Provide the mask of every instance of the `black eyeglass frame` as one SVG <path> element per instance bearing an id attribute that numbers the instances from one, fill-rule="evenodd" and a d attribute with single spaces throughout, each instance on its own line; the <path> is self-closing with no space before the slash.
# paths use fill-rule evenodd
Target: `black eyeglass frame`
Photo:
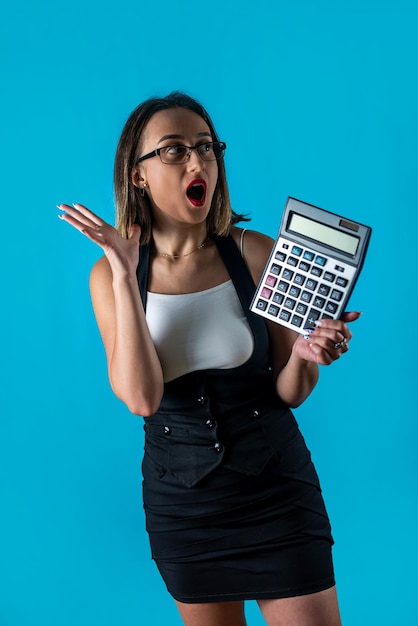
<path id="1" fill-rule="evenodd" d="M 168 146 L 164 146 L 153 151 L 139 158 L 135 161 L 135 165 L 147 159 L 152 158 L 158 155 L 160 158 L 162 163 L 172 165 L 177 165 L 186 163 L 190 158 L 192 150 L 196 150 L 198 154 L 203 161 L 210 161 L 219 160 L 224 157 L 224 152 L 227 146 L 225 142 L 214 141 L 216 142 L 205 142 L 196 146 L 188 146 L 181 144 L 172 145 Z M 189 149 L 186 160 L 177 163 L 173 162 L 169 163 L 162 161 L 160 152 L 167 149 L 177 147 L 181 147 L 179 146 Z M 220 150 L 219 156 L 212 159 L 205 159 L 200 152 L 199 148 L 209 145 L 218 145 Z"/>

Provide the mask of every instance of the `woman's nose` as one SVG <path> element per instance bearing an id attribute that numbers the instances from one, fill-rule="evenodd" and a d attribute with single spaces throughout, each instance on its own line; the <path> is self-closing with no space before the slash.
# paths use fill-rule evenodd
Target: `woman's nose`
<path id="1" fill-rule="evenodd" d="M 203 160 L 196 149 L 191 149 L 189 158 L 188 163 L 188 169 L 191 171 L 199 171 L 204 169 L 204 162 Z"/>

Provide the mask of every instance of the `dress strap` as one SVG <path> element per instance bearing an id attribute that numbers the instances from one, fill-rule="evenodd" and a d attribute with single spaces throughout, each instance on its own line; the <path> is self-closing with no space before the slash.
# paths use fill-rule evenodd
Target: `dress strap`
<path id="1" fill-rule="evenodd" d="M 240 235 L 240 253 L 242 258 L 244 258 L 244 236 L 247 229 L 243 228 Z"/>
<path id="2" fill-rule="evenodd" d="M 137 277 L 140 294 L 144 310 L 146 310 L 147 298 L 147 292 L 149 272 L 150 252 L 150 244 L 140 245 L 140 250 L 139 252 L 140 258 L 136 273 Z"/>
<path id="3" fill-rule="evenodd" d="M 258 339 L 257 343 L 261 343 L 261 338 L 268 343 L 268 335 L 265 321 L 262 317 L 251 312 L 250 307 L 256 288 L 254 281 L 237 245 L 231 235 L 227 236 L 222 236 L 212 235 L 217 247 L 220 255 L 233 282 L 239 299 L 250 326 L 254 334 Z"/>

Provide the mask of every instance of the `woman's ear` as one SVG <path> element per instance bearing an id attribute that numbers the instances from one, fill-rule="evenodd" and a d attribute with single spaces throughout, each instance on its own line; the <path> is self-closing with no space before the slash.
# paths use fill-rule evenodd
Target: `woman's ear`
<path id="1" fill-rule="evenodd" d="M 139 188 L 141 188 L 141 184 L 144 180 L 140 173 L 139 168 L 135 167 L 132 171 L 131 177 L 131 181 L 133 185 Z"/>

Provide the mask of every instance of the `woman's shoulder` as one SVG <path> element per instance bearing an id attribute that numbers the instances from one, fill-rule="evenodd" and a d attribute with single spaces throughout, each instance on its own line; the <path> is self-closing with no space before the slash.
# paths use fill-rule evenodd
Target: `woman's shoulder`
<path id="1" fill-rule="evenodd" d="M 238 246 L 241 242 L 241 238 L 244 242 L 245 240 L 245 245 L 257 248 L 259 252 L 264 248 L 271 250 L 274 240 L 269 236 L 257 231 L 250 229 L 233 226 L 230 231 L 231 236 L 233 237 Z"/>
<path id="2" fill-rule="evenodd" d="M 106 256 L 104 255 L 97 260 L 94 264 L 91 270 L 90 275 L 90 285 L 94 287 L 96 285 L 100 283 L 112 281 L 112 271 L 108 260 Z"/>
<path id="3" fill-rule="evenodd" d="M 269 236 L 257 231 L 233 226 L 231 230 L 231 234 L 243 257 L 256 283 L 259 281 L 269 258 L 275 241 Z"/>

